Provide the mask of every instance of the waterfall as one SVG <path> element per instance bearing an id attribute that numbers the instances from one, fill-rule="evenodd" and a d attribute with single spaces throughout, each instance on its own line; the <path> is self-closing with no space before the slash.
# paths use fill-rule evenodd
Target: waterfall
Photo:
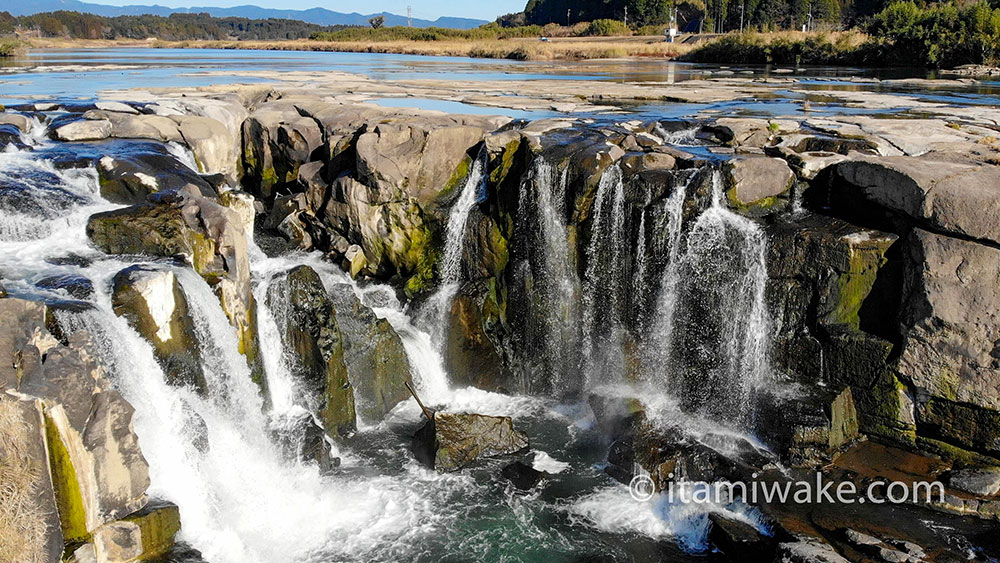
<path id="1" fill-rule="evenodd" d="M 516 283 L 525 293 L 528 308 L 517 320 L 522 323 L 523 355 L 519 360 L 520 391 L 529 393 L 534 374 L 560 392 L 569 392 L 580 383 L 576 375 L 579 334 L 579 306 L 580 284 L 570 246 L 567 222 L 565 217 L 568 168 L 560 170 L 539 156 L 521 186 L 515 229 L 519 261 L 512 265 Z"/>
<path id="2" fill-rule="evenodd" d="M 671 132 L 666 131 L 659 122 L 653 128 L 663 140 L 664 144 L 670 145 L 687 146 L 694 146 L 699 144 L 698 140 L 696 136 L 700 128 L 698 126 Z"/>
<path id="3" fill-rule="evenodd" d="M 658 343 L 660 368 L 653 378 L 673 389 L 687 406 L 735 424 L 746 424 L 752 412 L 752 394 L 769 378 L 770 320 L 767 315 L 765 292 L 767 279 L 766 262 L 766 238 L 761 228 L 753 221 L 726 209 L 722 203 L 723 193 L 721 174 L 713 170 L 711 204 L 696 220 L 687 234 L 685 252 L 674 261 L 676 268 L 668 267 L 663 281 L 658 315 L 660 319 L 653 337 Z"/>
<path id="4" fill-rule="evenodd" d="M 486 154 L 484 149 L 476 159 L 457 200 L 451 209 L 446 227 L 444 251 L 439 268 L 439 288 L 428 300 L 428 312 L 431 317 L 430 325 L 436 342 L 443 347 L 447 318 L 452 301 L 460 286 L 462 256 L 464 247 L 466 226 L 470 213 L 481 196 L 485 179 Z"/>
<path id="5" fill-rule="evenodd" d="M 677 294 L 678 270 L 682 241 L 683 209 L 689 186 L 697 174 L 691 172 L 683 182 L 676 185 L 673 191 L 667 199 L 664 211 L 661 215 L 656 227 L 665 233 L 661 247 L 656 249 L 665 256 L 666 263 L 659 288 L 659 294 L 655 303 L 655 317 L 653 325 L 654 342 L 651 343 L 652 349 L 653 365 L 660 365 L 669 360 L 670 344 L 673 340 L 673 332 Z"/>
<path id="6" fill-rule="evenodd" d="M 610 371 L 623 364 L 623 360 L 614 358 L 621 349 L 623 334 L 622 320 L 625 315 L 628 265 L 625 207 L 625 192 L 621 169 L 616 165 L 607 169 L 600 179 L 593 205 L 589 244 L 586 255 L 587 264 L 583 284 L 583 328 L 584 332 L 582 358 L 585 362 L 584 369 L 590 386 L 606 381 L 608 375 L 617 380 Z"/>
<path id="7" fill-rule="evenodd" d="M 198 343 L 209 395 L 219 406 L 229 411 L 240 413 L 253 428 L 262 432 L 267 428 L 266 419 L 262 416 L 263 406 L 258 387 L 251 381 L 251 372 L 244 356 L 239 353 L 236 333 L 221 307 L 217 297 L 202 277 L 186 266 L 173 268 L 188 303 L 188 313 L 192 318 Z"/>

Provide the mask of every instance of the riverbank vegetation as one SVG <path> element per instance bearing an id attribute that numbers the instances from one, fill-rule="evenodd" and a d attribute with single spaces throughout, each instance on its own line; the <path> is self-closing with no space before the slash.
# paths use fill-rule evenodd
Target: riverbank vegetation
<path id="1" fill-rule="evenodd" d="M 106 17 L 69 11 L 57 11 L 26 16 L 15 17 L 6 12 L 0 12 L 0 34 L 17 32 L 29 37 L 101 40 L 118 40 L 125 39 L 144 40 L 153 38 L 171 41 L 180 40 L 282 40 L 307 38 L 310 34 L 324 31 L 329 32 L 339 30 L 344 26 L 322 26 L 296 20 L 280 19 L 253 19 L 232 17 L 216 18 L 206 14 L 178 13 L 165 17 L 149 15 Z"/>
<path id="2" fill-rule="evenodd" d="M 24 48 L 21 42 L 12 38 L 0 38 L 0 57 L 8 57 L 13 56 L 18 53 Z"/>
<path id="3" fill-rule="evenodd" d="M 1000 10 L 981 2 L 960 8 L 950 2 L 921 7 L 910 1 L 891 4 L 868 20 L 863 27 L 867 34 L 860 31 L 821 33 L 759 33 L 755 32 L 730 34 L 696 48 L 683 58 L 696 62 L 742 64 L 780 64 L 953 67 L 968 64 L 994 65 L 1000 63 Z"/>
<path id="4" fill-rule="evenodd" d="M 174 14 L 170 16 L 122 16 L 111 18 L 65 11 L 16 17 L 0 11 L 0 35 L 15 33 L 32 38 L 34 46 L 50 46 L 51 40 L 82 39 L 93 41 L 143 41 L 156 47 L 298 50 L 412 54 L 524 60 L 569 60 L 630 57 L 682 58 L 694 62 L 736 64 L 902 66 L 952 67 L 966 64 L 995 65 L 1000 63 L 1000 9 L 984 2 L 961 5 L 949 2 L 917 4 L 912 1 L 856 0 L 690 0 L 674 4 L 665 0 L 628 0 L 614 5 L 600 0 L 529 0 L 523 12 L 502 16 L 495 22 L 473 29 L 386 27 L 381 25 L 325 27 L 298 21 L 274 19 L 214 18 L 204 14 Z M 678 27 L 716 32 L 734 28 L 746 31 L 724 34 L 710 41 L 668 43 L 662 33 L 675 12 Z M 0 56 L 16 51 L 16 43 L 0 44 Z M 626 26 L 624 8 L 629 15 Z"/>

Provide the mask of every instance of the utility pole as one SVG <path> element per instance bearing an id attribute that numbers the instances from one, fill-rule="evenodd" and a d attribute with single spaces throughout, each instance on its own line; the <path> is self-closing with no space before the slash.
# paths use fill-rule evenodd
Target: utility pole
<path id="1" fill-rule="evenodd" d="M 412 27 L 412 6 L 408 4 L 407 9 L 407 13 L 408 27 Z"/>
<path id="2" fill-rule="evenodd" d="M 569 27 L 570 25 L 570 19 L 571 9 L 569 8 L 567 9 L 566 18 L 566 26 Z"/>
<path id="3" fill-rule="evenodd" d="M 745 0 L 741 0 L 741 9 L 740 24 L 740 28 L 741 34 L 744 30 L 744 14 Z"/>

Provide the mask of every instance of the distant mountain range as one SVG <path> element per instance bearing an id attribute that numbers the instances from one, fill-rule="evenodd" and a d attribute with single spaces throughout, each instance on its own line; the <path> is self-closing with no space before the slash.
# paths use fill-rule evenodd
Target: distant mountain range
<path id="1" fill-rule="evenodd" d="M 385 18 L 384 26 L 407 26 L 407 17 L 389 13 L 375 14 L 342 13 L 319 8 L 304 10 L 288 10 L 272 9 L 249 5 L 226 8 L 209 7 L 176 8 L 154 5 L 111 6 L 84 2 L 77 0 L 19 0 L 0 7 L 0 11 L 6 11 L 15 16 L 20 16 L 62 10 L 79 12 L 111 17 L 123 15 L 141 15 L 145 14 L 167 16 L 173 13 L 207 13 L 215 17 L 240 17 L 254 19 L 278 18 L 298 20 L 326 26 L 333 25 L 355 25 L 366 26 L 371 17 L 382 14 Z M 442 17 L 432 21 L 414 18 L 412 22 L 412 27 L 440 27 L 466 29 L 477 27 L 489 22 L 467 18 Z"/>

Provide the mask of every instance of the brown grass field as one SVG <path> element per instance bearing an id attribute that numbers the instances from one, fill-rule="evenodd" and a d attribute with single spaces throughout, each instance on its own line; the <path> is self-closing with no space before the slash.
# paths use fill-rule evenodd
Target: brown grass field
<path id="1" fill-rule="evenodd" d="M 134 47 L 226 49 L 316 51 L 402 54 L 524 60 L 575 60 L 635 57 L 658 58 L 674 58 L 692 50 L 693 46 L 680 43 L 669 43 L 659 36 L 631 36 L 627 37 L 554 38 L 545 41 L 535 38 L 523 38 L 496 40 L 383 41 L 351 41 L 337 42 L 308 40 L 266 41 L 179 41 L 145 40 L 86 40 L 53 38 L 29 39 L 30 48 L 87 48 Z"/>

